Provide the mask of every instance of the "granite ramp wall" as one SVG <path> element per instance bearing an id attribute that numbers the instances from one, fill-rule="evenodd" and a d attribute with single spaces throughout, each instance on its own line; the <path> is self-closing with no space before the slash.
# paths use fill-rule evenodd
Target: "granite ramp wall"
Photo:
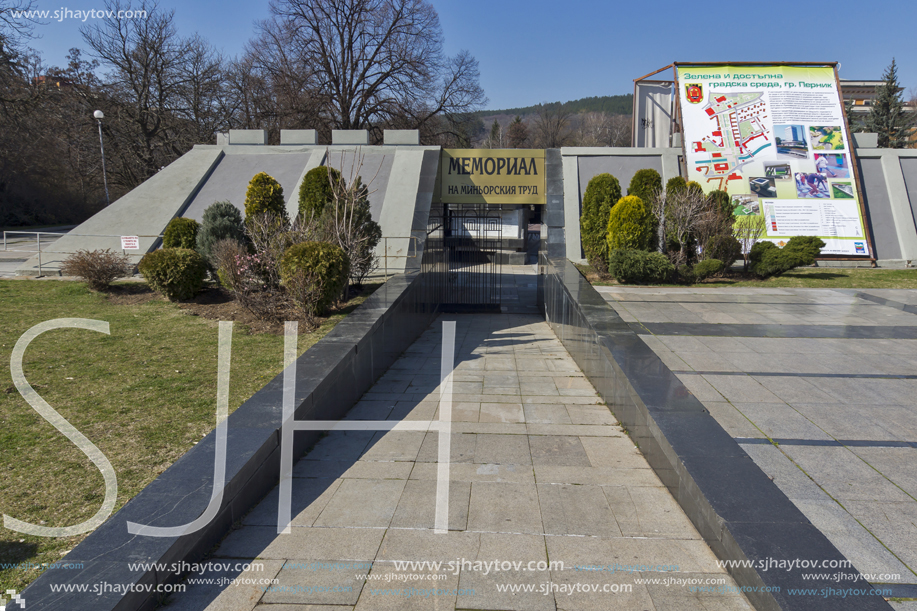
<path id="1" fill-rule="evenodd" d="M 775 485 L 646 344 L 617 314 L 569 261 L 541 257 L 545 270 L 545 317 L 560 340 L 646 457 L 648 462 L 684 510 L 715 554 L 722 560 L 753 561 L 806 559 L 847 560 Z M 738 585 L 752 589 L 744 593 L 757 609 L 771 611 L 854 611 L 891 610 L 891 606 L 880 596 L 852 596 L 848 598 L 788 595 L 788 589 L 870 588 L 855 569 L 830 569 L 825 572 L 848 574 L 842 585 L 830 580 L 802 580 L 801 570 L 758 570 L 754 568 L 729 568 Z"/>

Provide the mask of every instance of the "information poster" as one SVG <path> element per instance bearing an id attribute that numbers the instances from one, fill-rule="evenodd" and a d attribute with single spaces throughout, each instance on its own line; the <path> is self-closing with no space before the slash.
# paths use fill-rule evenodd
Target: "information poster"
<path id="1" fill-rule="evenodd" d="M 765 217 L 767 238 L 781 246 L 793 236 L 814 234 L 826 242 L 822 255 L 870 256 L 861 210 L 860 197 L 852 167 L 850 138 L 845 127 L 843 105 L 832 66 L 777 66 L 755 67 L 725 66 L 678 66 L 678 76 L 681 115 L 689 180 L 697 181 L 707 193 L 719 189 L 730 194 L 735 215 L 759 215 Z"/>

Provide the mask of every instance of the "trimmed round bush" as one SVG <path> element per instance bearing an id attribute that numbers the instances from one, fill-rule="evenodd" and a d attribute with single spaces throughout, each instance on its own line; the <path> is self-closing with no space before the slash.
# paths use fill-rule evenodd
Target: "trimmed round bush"
<path id="1" fill-rule="evenodd" d="M 654 169 L 640 169 L 632 178 L 628 187 L 628 196 L 634 196 L 638 197 L 644 202 L 649 202 L 657 191 L 662 189 L 661 175 Z"/>
<path id="2" fill-rule="evenodd" d="M 620 199 L 610 212 L 607 227 L 607 241 L 609 251 L 616 249 L 647 249 L 653 234 L 653 219 L 640 197 L 629 195 Z"/>
<path id="3" fill-rule="evenodd" d="M 663 283 L 671 277 L 675 270 L 673 265 L 666 256 L 658 252 L 650 252 L 634 249 L 617 249 L 611 251 L 609 258 L 609 273 L 620 282 L 625 284 L 642 283 Z"/>
<path id="4" fill-rule="evenodd" d="M 167 248 L 148 253 L 141 260 L 138 266 L 140 272 L 151 287 L 171 301 L 187 300 L 195 296 L 202 287 L 207 267 L 205 260 L 194 250 L 182 248 Z"/>
<path id="5" fill-rule="evenodd" d="M 666 192 L 670 194 L 686 190 L 687 184 L 684 178 L 680 176 L 675 176 L 667 181 L 666 186 Z"/>
<path id="6" fill-rule="evenodd" d="M 282 186 L 272 177 L 264 172 L 255 175 L 251 180 L 247 189 L 244 205 L 246 220 L 266 212 L 271 212 L 282 218 L 286 219 L 286 209 Z"/>
<path id="7" fill-rule="evenodd" d="M 163 248 L 175 248 L 194 249 L 196 244 L 196 240 L 200 225 L 197 221 L 189 218 L 179 217 L 172 219 L 167 226 L 163 235 Z"/>
<path id="8" fill-rule="evenodd" d="M 332 182 L 342 183 L 342 175 L 337 169 L 327 166 L 318 166 L 307 173 L 300 188 L 298 196 L 298 210 L 301 217 L 305 219 L 321 217 L 325 207 L 334 200 Z"/>
<path id="9" fill-rule="evenodd" d="M 348 279 L 349 269 L 349 260 L 344 250 L 333 244 L 322 242 L 304 242 L 292 246 L 284 253 L 280 265 L 280 273 L 283 284 L 302 308 L 312 314 L 321 314 L 341 295 Z"/>
<path id="10" fill-rule="evenodd" d="M 703 188 L 700 183 L 699 183 L 695 181 L 688 181 L 686 184 L 686 189 L 690 190 L 693 189 L 703 192 Z"/>
<path id="11" fill-rule="evenodd" d="M 617 179 L 609 173 L 595 175 L 590 181 L 583 196 L 582 211 L 580 222 L 581 238 L 584 252 L 588 261 L 598 272 L 602 273 L 606 271 L 608 251 L 606 237 L 609 214 L 612 208 L 621 197 L 621 188 Z"/>
<path id="12" fill-rule="evenodd" d="M 196 249 L 204 258 L 213 264 L 214 247 L 221 240 L 230 239 L 240 243 L 244 243 L 244 228 L 241 213 L 230 201 L 213 202 L 204 212 L 202 224 L 196 238 Z"/>
<path id="13" fill-rule="evenodd" d="M 717 259 L 707 259 L 696 264 L 693 269 L 694 276 L 698 282 L 702 281 L 711 276 L 720 272 L 724 269 L 724 263 Z"/>

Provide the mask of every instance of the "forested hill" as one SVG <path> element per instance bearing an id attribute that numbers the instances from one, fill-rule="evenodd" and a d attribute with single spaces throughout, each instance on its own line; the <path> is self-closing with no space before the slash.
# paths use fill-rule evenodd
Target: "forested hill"
<path id="1" fill-rule="evenodd" d="M 560 105 L 563 110 L 572 114 L 583 112 L 602 112 L 612 115 L 632 115 L 633 94 L 610 96 L 594 96 L 566 102 L 562 104 L 555 102 L 549 105 Z M 520 116 L 524 118 L 526 115 L 538 113 L 542 105 L 533 105 L 531 106 L 507 109 L 478 111 L 473 115 L 481 118 L 501 115 Z"/>

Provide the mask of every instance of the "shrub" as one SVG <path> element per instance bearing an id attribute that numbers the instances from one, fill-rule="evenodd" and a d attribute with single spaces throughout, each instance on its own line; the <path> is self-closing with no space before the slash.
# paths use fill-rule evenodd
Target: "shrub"
<path id="1" fill-rule="evenodd" d="M 582 210 L 580 224 L 582 245 L 587 260 L 598 273 L 603 274 L 607 271 L 607 261 L 608 253 L 606 236 L 610 211 L 621 197 L 621 190 L 620 185 L 616 178 L 610 174 L 604 173 L 595 176 L 590 180 L 583 197 Z"/>
<path id="2" fill-rule="evenodd" d="M 628 187 L 628 196 L 634 196 L 638 197 L 644 202 L 649 202 L 655 193 L 662 189 L 661 176 L 655 169 L 640 169 L 632 178 Z"/>
<path id="3" fill-rule="evenodd" d="M 61 273 L 66 276 L 74 276 L 86 281 L 91 290 L 100 291 L 106 289 L 115 279 L 130 275 L 131 269 L 129 257 L 123 254 L 113 253 L 108 249 L 103 250 L 80 250 L 66 258 L 61 265 Z"/>
<path id="4" fill-rule="evenodd" d="M 686 184 L 686 189 L 690 191 L 695 191 L 703 193 L 703 189 L 700 183 L 693 181 L 687 181 Z"/>
<path id="5" fill-rule="evenodd" d="M 148 253 L 141 260 L 138 267 L 141 273 L 153 289 L 159 292 L 171 301 L 191 299 L 201 288 L 207 270 L 206 262 L 195 250 L 180 248 L 167 248 Z"/>
<path id="6" fill-rule="evenodd" d="M 653 235 L 654 220 L 642 201 L 639 197 L 629 195 L 620 199 L 618 203 L 612 208 L 607 225 L 607 241 L 609 251 L 616 249 L 646 249 Z"/>
<path id="7" fill-rule="evenodd" d="M 674 267 L 664 254 L 656 252 L 649 252 L 633 249 L 617 249 L 611 251 L 609 258 L 609 273 L 620 282 L 625 284 L 636 283 L 661 283 L 669 279 L 674 271 Z"/>
<path id="8" fill-rule="evenodd" d="M 163 235 L 163 248 L 173 248 L 194 249 L 196 244 L 196 240 L 200 225 L 197 221 L 189 218 L 179 217 L 172 219 L 167 226 Z"/>
<path id="9" fill-rule="evenodd" d="M 264 172 L 255 175 L 250 182 L 246 194 L 244 205 L 246 217 L 246 222 L 254 216 L 267 212 L 271 212 L 286 220 L 287 216 L 282 187 L 276 180 Z"/>
<path id="10" fill-rule="evenodd" d="M 381 228 L 371 217 L 368 189 L 358 175 L 351 185 L 346 185 L 343 180 L 335 184 L 332 204 L 325 208 L 321 221 L 325 241 L 335 244 L 344 250 L 349 262 L 349 276 L 354 286 L 361 286 L 367 275 L 376 267 L 377 261 L 374 250 L 381 239 Z"/>
<path id="11" fill-rule="evenodd" d="M 708 198 L 715 207 L 729 216 L 733 216 L 733 209 L 730 196 L 725 191 L 719 190 L 713 190 L 708 196 Z"/>
<path id="12" fill-rule="evenodd" d="M 752 247 L 749 257 L 751 271 L 760 277 L 765 278 L 779 275 L 796 267 L 812 265 L 825 244 L 821 239 L 811 236 L 798 236 L 793 238 L 781 249 L 772 242 L 768 241 L 759 242 Z"/>
<path id="13" fill-rule="evenodd" d="M 346 285 L 349 271 L 349 261 L 344 250 L 333 244 L 322 242 L 304 242 L 288 248 L 281 261 L 280 272 L 283 283 L 290 296 L 307 315 L 317 315 L 327 309 L 341 294 Z"/>
<path id="14" fill-rule="evenodd" d="M 742 254 L 742 247 L 740 242 L 734 236 L 721 233 L 712 236 L 708 238 L 703 248 L 703 255 L 705 259 L 716 259 L 720 261 L 725 269 L 729 269 Z"/>
<path id="15" fill-rule="evenodd" d="M 204 211 L 202 224 L 197 234 L 196 249 L 213 266 L 218 268 L 214 260 L 214 249 L 217 243 L 222 240 L 229 239 L 240 243 L 244 241 L 244 228 L 241 213 L 233 204 L 227 201 L 213 203 Z"/>
<path id="16" fill-rule="evenodd" d="M 301 185 L 298 196 L 298 210 L 301 217 L 305 219 L 320 217 L 326 205 L 334 201 L 334 194 L 332 183 L 340 183 L 342 179 L 341 174 L 337 169 L 327 166 L 318 166 L 307 173 Z"/>
<path id="17" fill-rule="evenodd" d="M 724 269 L 724 263 L 717 259 L 707 259 L 698 263 L 694 266 L 693 271 L 696 281 L 700 282 L 711 276 L 720 272 Z"/>
<path id="18" fill-rule="evenodd" d="M 687 184 L 684 178 L 680 176 L 675 176 L 667 181 L 666 186 L 666 192 L 673 194 L 679 192 L 686 190 Z"/>

